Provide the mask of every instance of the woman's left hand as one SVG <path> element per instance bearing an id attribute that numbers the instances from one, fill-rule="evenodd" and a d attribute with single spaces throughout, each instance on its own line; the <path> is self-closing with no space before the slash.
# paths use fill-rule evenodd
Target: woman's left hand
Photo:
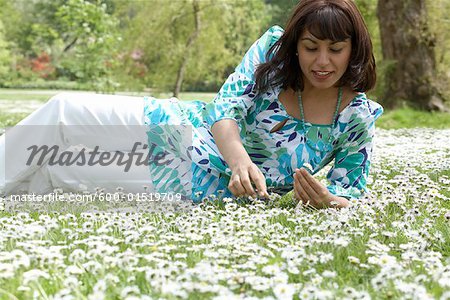
<path id="1" fill-rule="evenodd" d="M 294 175 L 294 192 L 296 199 L 306 205 L 308 204 L 316 208 L 339 207 L 344 207 L 349 205 L 348 200 L 344 198 L 335 196 L 320 182 L 309 173 L 306 169 L 302 168 L 303 169 L 296 169 Z"/>

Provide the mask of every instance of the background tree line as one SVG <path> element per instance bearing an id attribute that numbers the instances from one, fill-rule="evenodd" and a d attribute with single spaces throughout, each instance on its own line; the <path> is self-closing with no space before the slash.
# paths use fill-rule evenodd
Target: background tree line
<path id="1" fill-rule="evenodd" d="M 227 76 L 239 62 L 248 47 L 269 27 L 274 24 L 284 26 L 291 8 L 296 5 L 297 0 L 179 0 L 175 1 L 155 0 L 132 1 L 114 0 L 0 0 L 0 86 L 9 87 L 81 88 L 107 92 L 118 90 L 140 90 L 147 88 L 163 91 L 171 91 L 176 95 L 181 91 L 217 91 Z M 448 85 L 450 61 L 450 2 L 446 0 L 409 0 L 399 1 L 377 0 L 355 0 L 364 16 L 373 39 L 378 68 L 378 86 L 370 95 L 389 108 L 407 103 L 418 108 L 430 110 L 445 110 L 444 103 L 450 94 Z"/>

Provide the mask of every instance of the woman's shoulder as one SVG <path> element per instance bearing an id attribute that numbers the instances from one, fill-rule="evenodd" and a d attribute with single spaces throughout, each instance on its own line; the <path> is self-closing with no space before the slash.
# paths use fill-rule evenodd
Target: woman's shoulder
<path id="1" fill-rule="evenodd" d="M 271 27 L 257 40 L 253 44 L 244 56 L 240 64 L 236 67 L 235 71 L 239 74 L 244 74 L 250 79 L 254 80 L 254 73 L 258 64 L 264 63 L 270 58 L 272 54 L 267 57 L 270 48 L 279 40 L 282 35 L 284 31 L 280 26 L 276 25 Z"/>
<path id="2" fill-rule="evenodd" d="M 280 36 L 284 33 L 284 29 L 280 26 L 278 25 L 274 25 L 270 27 L 266 32 L 271 33 L 273 35 L 280 35 Z"/>
<path id="3" fill-rule="evenodd" d="M 357 93 L 350 102 L 340 114 L 340 121 L 345 123 L 354 122 L 356 119 L 366 121 L 374 122 L 382 115 L 384 110 L 382 106 L 378 103 L 368 98 L 365 93 Z"/>
<path id="4" fill-rule="evenodd" d="M 278 41 L 284 32 L 284 29 L 278 25 L 275 25 L 271 27 L 261 36 L 260 41 L 261 43 L 265 45 L 269 48 Z"/>

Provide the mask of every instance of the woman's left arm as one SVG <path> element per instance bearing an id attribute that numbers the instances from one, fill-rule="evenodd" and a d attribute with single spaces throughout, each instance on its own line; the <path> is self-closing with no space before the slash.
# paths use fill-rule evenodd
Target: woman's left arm
<path id="1" fill-rule="evenodd" d="M 317 208 L 323 208 L 335 206 L 340 207 L 346 207 L 349 203 L 348 199 L 358 199 L 365 192 L 367 178 L 369 174 L 374 126 L 366 131 L 349 135 L 346 142 L 340 151 L 336 153 L 334 165 L 330 170 L 327 175 L 330 185 L 326 186 L 313 177 L 306 169 L 296 170 L 294 177 L 294 191 L 297 199 L 305 204 L 309 204 Z"/>
<path id="2" fill-rule="evenodd" d="M 375 107 L 367 106 L 362 115 L 355 115 L 347 125 L 347 130 L 339 137 L 341 145 L 336 153 L 334 165 L 327 174 L 327 178 L 330 182 L 330 185 L 326 186 L 321 183 L 305 170 L 296 170 L 294 177 L 294 191 L 297 199 L 318 208 L 329 207 L 333 206 L 338 207 L 345 207 L 349 205 L 349 199 L 359 199 L 366 191 L 366 185 L 370 167 L 373 148 L 373 140 L 375 129 L 375 120 L 384 112 L 380 105 L 376 104 Z"/>

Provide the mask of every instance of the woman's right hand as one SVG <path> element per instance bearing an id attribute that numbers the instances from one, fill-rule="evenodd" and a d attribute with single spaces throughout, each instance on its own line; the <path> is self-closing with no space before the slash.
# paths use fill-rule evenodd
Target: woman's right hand
<path id="1" fill-rule="evenodd" d="M 239 133 L 238 126 L 235 120 L 229 119 L 223 119 L 215 123 L 211 129 L 216 144 L 232 172 L 228 188 L 234 196 L 249 196 L 256 197 L 255 187 L 257 189 L 259 197 L 269 197 L 267 190 L 265 178 L 261 171 L 253 162 L 243 146 Z"/>
<path id="2" fill-rule="evenodd" d="M 228 188 L 233 195 L 237 197 L 247 196 L 267 198 L 269 197 L 266 184 L 265 177 L 259 168 L 251 161 L 246 163 L 242 163 L 232 168 L 231 167 L 232 173 L 229 183 Z M 256 187 L 257 193 L 255 190 Z"/>

